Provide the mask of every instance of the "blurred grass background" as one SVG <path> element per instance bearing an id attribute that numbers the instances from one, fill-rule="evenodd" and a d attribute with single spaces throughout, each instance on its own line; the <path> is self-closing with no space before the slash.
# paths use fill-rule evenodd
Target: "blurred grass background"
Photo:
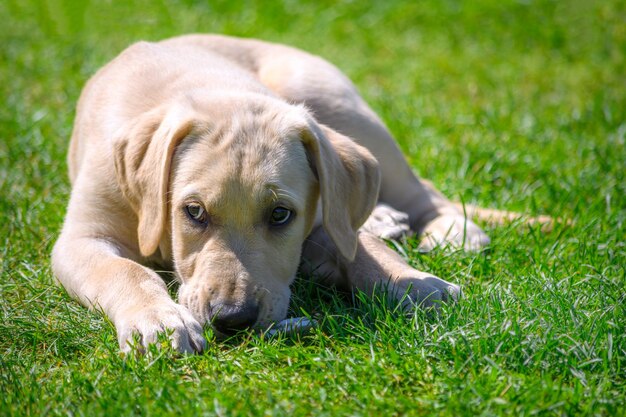
<path id="1" fill-rule="evenodd" d="M 626 1 L 449 1 L 251 1 L 131 0 L 127 1 L 5 0 L 0 2 L 0 238 L 0 315 L 0 415 L 118 414 L 285 415 L 498 415 L 624 415 L 626 339 L 625 295 L 626 179 Z M 412 238 L 399 247 L 412 264 L 463 285 L 466 298 L 438 319 L 395 315 L 359 296 L 349 300 L 299 279 L 291 311 L 324 317 L 321 330 L 308 338 L 267 341 L 251 338 L 224 345 L 214 344 L 204 356 L 177 359 L 157 352 L 150 358 L 123 361 L 118 355 L 113 327 L 96 314 L 88 313 L 52 284 L 48 256 L 61 225 L 69 190 L 65 159 L 75 104 L 84 83 L 97 69 L 134 41 L 159 39 L 189 32 L 214 32 L 286 43 L 325 57 L 345 72 L 388 125 L 414 168 L 453 198 L 486 206 L 573 218 L 575 225 L 546 235 L 520 224 L 490 229 L 492 250 L 484 254 L 443 253 L 419 254 Z"/>

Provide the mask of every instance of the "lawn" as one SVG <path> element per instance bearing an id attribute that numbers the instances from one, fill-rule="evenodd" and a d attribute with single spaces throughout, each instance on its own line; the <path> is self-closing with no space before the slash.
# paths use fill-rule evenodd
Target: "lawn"
<path id="1" fill-rule="evenodd" d="M 442 1 L 212 1 L 174 0 L 140 1 L 0 1 L 0 268 L 0 415 L 221 415 L 365 415 L 626 415 L 626 3 L 622 1 L 512 1 L 508 0 Z M 414 169 L 454 199 L 532 214 L 549 214 L 574 221 L 547 234 L 522 222 L 486 227 L 493 241 L 484 253 L 443 252 L 419 253 L 415 238 L 401 242 L 397 249 L 415 266 L 462 285 L 464 296 L 458 304 L 444 307 L 437 318 L 419 312 L 406 316 L 378 298 L 338 293 L 311 283 L 304 275 L 294 283 L 291 314 L 316 316 L 321 326 L 308 335 L 265 338 L 246 333 L 223 343 L 210 339 L 206 353 L 180 358 L 164 347 L 141 357 L 121 357 L 113 326 L 102 316 L 82 308 L 54 284 L 48 256 L 61 227 L 69 190 L 65 158 L 76 102 L 85 80 L 134 40 L 155 40 L 187 32 L 216 32 L 288 43 L 327 58 L 347 73 L 393 132 Z"/>

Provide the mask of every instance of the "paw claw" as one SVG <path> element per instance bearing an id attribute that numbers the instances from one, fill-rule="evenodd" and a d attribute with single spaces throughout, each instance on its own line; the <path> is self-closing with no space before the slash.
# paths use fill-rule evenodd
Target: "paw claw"
<path id="1" fill-rule="evenodd" d="M 396 210 L 385 204 L 378 204 L 364 224 L 361 229 L 383 239 L 399 239 L 411 233 L 408 214 Z"/>
<path id="2" fill-rule="evenodd" d="M 166 304 L 120 313 L 121 318 L 116 324 L 120 348 L 123 353 L 128 354 L 134 350 L 140 353 L 145 353 L 149 345 L 157 343 L 159 334 L 167 334 L 173 349 L 182 353 L 190 353 L 201 352 L 206 346 L 201 326 L 192 316 L 186 308 L 173 302 Z"/>
<path id="3" fill-rule="evenodd" d="M 458 301 L 462 294 L 460 286 L 446 281 L 438 277 L 414 270 L 401 277 L 399 277 L 395 284 L 395 296 L 402 301 L 405 307 L 412 309 L 417 307 L 422 308 L 437 308 L 441 302 L 445 303 Z"/>

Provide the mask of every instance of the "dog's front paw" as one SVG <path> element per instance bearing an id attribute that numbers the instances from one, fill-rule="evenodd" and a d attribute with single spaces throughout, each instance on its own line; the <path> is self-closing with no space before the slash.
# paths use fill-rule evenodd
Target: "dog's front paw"
<path id="1" fill-rule="evenodd" d="M 489 237 L 474 223 L 460 214 L 444 214 L 435 218 L 426 225 L 422 232 L 422 239 L 420 243 L 420 250 L 429 251 L 437 247 L 448 247 L 454 249 L 461 248 L 470 251 L 480 251 L 490 243 Z"/>
<path id="2" fill-rule="evenodd" d="M 374 209 L 371 214 L 361 228 L 361 230 L 368 232 L 378 237 L 385 239 L 398 239 L 410 233 L 409 217 L 406 213 L 398 211 L 387 205 L 383 204 L 378 204 Z"/>
<path id="3" fill-rule="evenodd" d="M 393 291 L 396 298 L 407 308 L 424 307 L 422 308 L 437 307 L 442 303 L 455 302 L 461 297 L 461 289 L 458 285 L 451 283 L 432 275 L 417 270 L 413 270 L 397 278 L 393 286 Z"/>
<path id="4" fill-rule="evenodd" d="M 139 343 L 137 347 L 139 352 L 144 352 L 150 344 L 156 343 L 159 334 L 166 334 L 170 340 L 173 348 L 183 353 L 201 352 L 206 346 L 206 341 L 203 335 L 203 328 L 193 317 L 187 308 L 171 301 L 165 304 L 150 306 L 132 307 L 120 313 L 116 323 L 119 344 L 122 351 L 126 354 L 133 349 L 135 336 Z"/>

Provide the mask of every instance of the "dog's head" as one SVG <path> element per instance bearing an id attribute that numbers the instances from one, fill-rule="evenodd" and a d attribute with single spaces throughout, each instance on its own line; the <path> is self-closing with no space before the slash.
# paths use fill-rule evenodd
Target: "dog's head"
<path id="1" fill-rule="evenodd" d="M 341 134 L 316 123 L 303 107 L 290 105 L 274 99 L 251 95 L 230 95 L 207 99 L 189 98 L 140 116 L 115 143 L 115 166 L 121 189 L 135 211 L 138 219 L 138 244 L 141 254 L 146 257 L 171 246 L 171 257 L 181 283 L 179 299 L 201 323 L 211 322 L 221 334 L 256 325 L 262 326 L 285 317 L 289 301 L 291 284 L 298 268 L 302 244 L 314 226 L 319 200 L 324 227 L 343 257 L 353 259 L 356 249 L 357 229 L 366 220 L 376 201 L 380 179 L 376 160 L 367 150 Z"/>

